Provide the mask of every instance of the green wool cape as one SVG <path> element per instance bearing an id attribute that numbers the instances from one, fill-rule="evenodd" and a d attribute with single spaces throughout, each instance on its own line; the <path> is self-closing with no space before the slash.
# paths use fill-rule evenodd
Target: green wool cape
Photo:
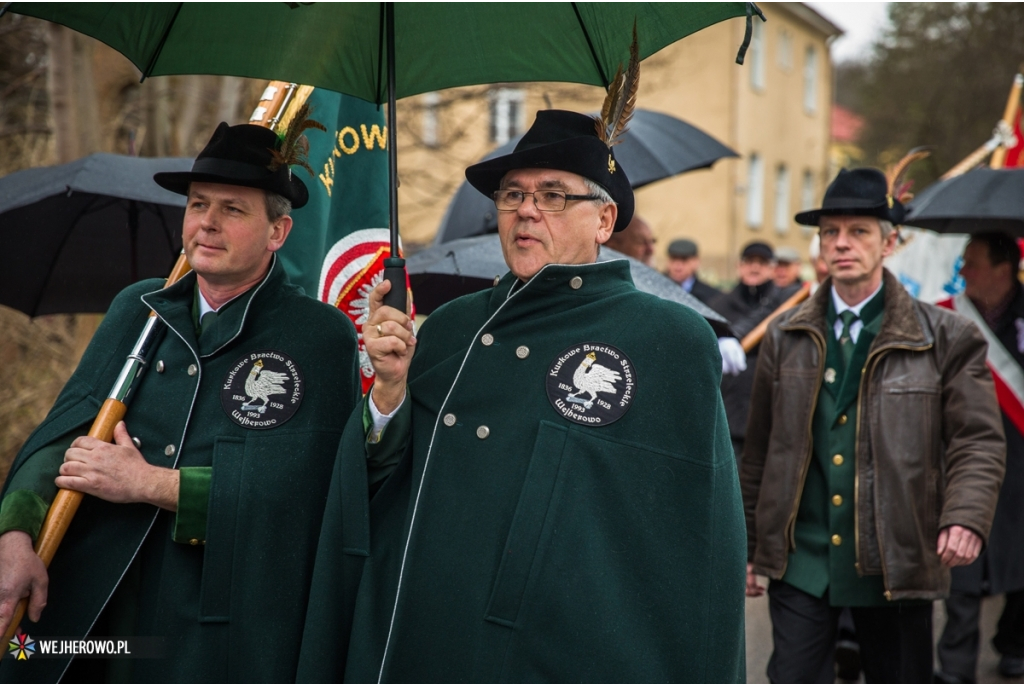
<path id="1" fill-rule="evenodd" d="M 548 265 L 524 285 L 508 273 L 492 290 L 460 298 L 436 311 L 423 326 L 409 375 L 407 398 L 376 446 L 367 444 L 360 409 L 350 419 L 339 452 L 321 536 L 299 669 L 299 680 L 430 682 L 555 681 L 744 682 L 745 530 L 737 474 L 719 388 L 722 363 L 711 327 L 694 311 L 637 291 L 625 260 L 591 265 Z M 548 377 L 562 357 L 585 344 L 614 348 L 630 361 L 635 383 L 627 411 L 613 422 L 587 426 L 567 418 L 548 397 Z M 397 466 L 378 488 L 377 472 L 391 463 Z M 580 354 L 564 364 L 579 366 Z"/>
<path id="2" fill-rule="evenodd" d="M 117 296 L 79 365 L 47 417 L 29 439 L 13 465 L 4 493 L 31 490 L 47 501 L 56 492 L 52 482 L 64 451 L 45 448 L 85 433 L 138 336 L 152 306 L 167 326 L 131 399 L 125 421 L 130 434 L 141 441 L 141 453 L 152 464 L 183 469 L 178 515 L 146 504 L 112 504 L 87 495 L 51 565 L 48 603 L 39 623 L 22 623 L 31 638 L 105 636 L 107 631 L 164 638 L 167 658 L 110 662 L 119 676 L 138 682 L 293 682 L 316 547 L 332 467 L 344 425 L 359 396 L 356 334 L 345 314 L 306 296 L 291 284 L 276 257 L 267 278 L 206 322 L 198 339 L 192 310 L 196 277 L 192 273 L 165 290 L 159 281 L 138 282 Z M 221 402 L 231 372 L 246 375 L 253 366 L 253 353 L 272 352 L 291 360 L 301 376 L 302 396 L 290 418 L 268 428 L 244 427 L 230 417 L 231 393 Z M 69 660 L 32 658 L 0 661 L 1 682 L 56 682 L 69 666 Z M 276 394 L 269 399 L 291 405 L 293 397 Z"/>

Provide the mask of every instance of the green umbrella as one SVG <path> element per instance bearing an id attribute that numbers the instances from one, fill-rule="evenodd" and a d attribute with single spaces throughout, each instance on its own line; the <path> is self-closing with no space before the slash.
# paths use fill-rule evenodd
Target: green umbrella
<path id="1" fill-rule="evenodd" d="M 752 3 L 293 3 L 12 3 L 8 11 L 50 20 L 98 39 L 125 55 L 147 76 L 189 74 L 218 74 L 296 82 L 337 91 L 376 103 L 388 102 L 391 203 L 392 255 L 397 255 L 397 180 L 395 166 L 394 99 L 430 91 L 474 84 L 527 81 L 559 81 L 608 86 L 619 65 L 627 63 L 633 25 L 637 27 L 641 59 L 694 32 L 728 18 L 747 15 L 749 29 L 751 13 L 761 13 Z M 393 268 L 405 267 L 395 258 Z"/>

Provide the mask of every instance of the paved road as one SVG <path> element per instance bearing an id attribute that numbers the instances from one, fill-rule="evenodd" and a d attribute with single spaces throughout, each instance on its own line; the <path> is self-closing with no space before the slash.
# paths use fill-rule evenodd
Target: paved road
<path id="1" fill-rule="evenodd" d="M 767 597 L 746 600 L 746 631 L 747 683 L 767 683 L 766 666 L 772 650 L 771 625 L 768 613 Z M 999 656 L 990 645 L 1004 601 L 1002 596 L 985 598 L 982 609 L 982 641 L 978 672 L 979 683 L 1023 683 L 1022 679 L 1006 679 L 999 675 L 996 670 Z M 936 602 L 934 616 L 936 639 L 940 633 L 945 621 L 945 617 L 942 602 Z"/>

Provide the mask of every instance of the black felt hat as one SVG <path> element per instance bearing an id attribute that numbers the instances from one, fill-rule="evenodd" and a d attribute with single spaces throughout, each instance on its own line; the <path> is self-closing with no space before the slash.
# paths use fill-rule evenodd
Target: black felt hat
<path id="1" fill-rule="evenodd" d="M 822 215 L 871 216 L 888 221 L 895 225 L 901 224 L 906 214 L 903 204 L 889 193 L 887 178 L 881 171 L 871 168 L 860 168 L 850 170 L 842 169 L 827 189 L 821 208 L 798 213 L 795 217 L 796 222 L 803 225 L 817 226 Z"/>
<path id="2" fill-rule="evenodd" d="M 634 198 L 633 191 L 625 172 L 615 161 L 613 150 L 598 138 L 593 117 L 578 113 L 560 110 L 543 110 L 538 112 L 536 120 L 510 154 L 481 162 L 467 168 L 465 174 L 470 184 L 479 191 L 490 198 L 499 187 L 502 179 L 510 170 L 532 168 L 547 168 L 579 174 L 603 187 L 618 205 L 618 213 L 614 230 L 621 231 L 629 224 L 634 212 Z"/>
<path id="3" fill-rule="evenodd" d="M 154 175 L 154 181 L 166 189 L 179 194 L 187 195 L 190 182 L 209 182 L 263 189 L 280 195 L 290 200 L 293 208 L 300 208 L 308 202 L 308 192 L 305 185 L 285 163 L 272 168 L 272 151 L 280 147 L 278 136 L 266 127 L 247 124 L 231 126 L 221 121 L 206 147 L 199 153 L 190 172 L 162 172 Z"/>

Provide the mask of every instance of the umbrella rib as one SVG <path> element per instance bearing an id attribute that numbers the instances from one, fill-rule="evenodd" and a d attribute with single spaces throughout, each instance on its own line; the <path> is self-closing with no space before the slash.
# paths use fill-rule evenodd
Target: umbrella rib
<path id="1" fill-rule="evenodd" d="M 169 23 L 166 30 L 163 34 L 149 64 L 144 72 L 140 82 L 145 80 L 151 74 L 160 55 L 164 47 L 178 15 L 180 12 L 184 3 L 179 2 Z"/>
<path id="2" fill-rule="evenodd" d="M 65 233 L 58 248 L 54 253 L 54 256 L 49 265 L 46 272 L 46 276 L 33 304 L 30 316 L 35 317 L 44 294 L 50 281 L 54 271 L 54 266 L 59 259 L 66 244 L 80 219 L 96 202 L 100 196 L 94 194 L 91 200 L 80 210 L 74 220 L 69 224 L 69 228 Z"/>
<path id="3" fill-rule="evenodd" d="M 576 2 L 570 2 L 571 5 L 584 36 L 593 59 L 603 83 L 606 87 L 610 85 L 609 80 L 597 55 L 591 39 L 580 13 Z"/>

